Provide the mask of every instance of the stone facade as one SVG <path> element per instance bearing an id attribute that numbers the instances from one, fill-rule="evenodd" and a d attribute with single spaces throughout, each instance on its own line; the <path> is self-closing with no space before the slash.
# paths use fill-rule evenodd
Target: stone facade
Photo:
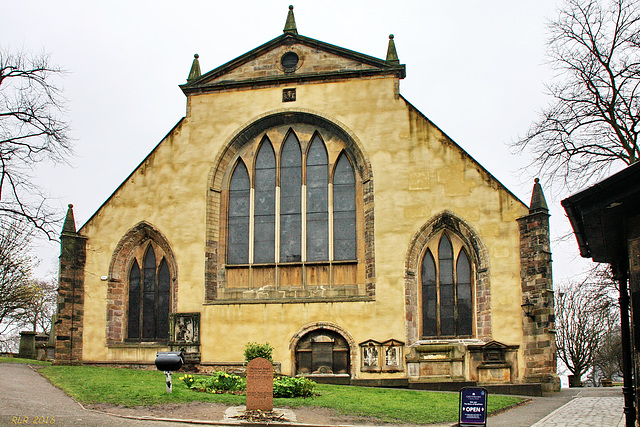
<path id="1" fill-rule="evenodd" d="M 54 326 L 55 336 L 55 362 L 59 364 L 77 364 L 83 361 L 84 324 L 84 303 L 85 299 L 84 288 L 86 252 L 86 238 L 76 233 L 75 222 L 73 212 L 73 206 L 70 204 L 61 236 L 61 246 L 57 314 Z"/>
<path id="2" fill-rule="evenodd" d="M 555 324 L 552 273 L 552 263 L 550 247 L 549 215 L 540 184 L 537 179 L 534 187 L 529 215 L 518 219 L 520 231 L 521 279 L 523 309 L 528 310 L 527 305 L 531 307 L 529 315 L 523 314 L 525 368 L 524 373 L 524 381 L 544 383 L 549 391 L 559 391 L 560 386 L 558 377 L 555 372 L 557 364 L 555 338 Z"/>
<path id="3" fill-rule="evenodd" d="M 406 76 L 391 39 L 387 61 L 297 35 L 289 26 L 283 35 L 201 76 L 197 57 L 182 89 L 187 98 L 187 113 L 79 231 L 65 225 L 62 243 L 59 322 L 56 326 L 60 361 L 150 367 L 157 351 L 185 349 L 191 369 L 242 371 L 242 352 L 247 342 L 268 342 L 274 347 L 273 358 L 283 375 L 312 375 L 335 382 L 406 385 L 425 388 L 433 384 L 521 384 L 528 381 L 546 381 L 555 371 L 553 350 L 547 213 L 531 210 L 399 93 L 399 81 Z M 338 212 L 333 178 L 340 159 L 347 159 L 354 199 L 348 203 L 354 218 L 345 231 L 354 235 L 354 255 L 344 260 L 330 254 L 322 259 L 307 258 L 306 247 L 296 260 L 229 262 L 231 191 L 233 170 L 241 164 L 247 169 L 248 217 L 255 219 L 257 154 L 267 142 L 273 151 L 274 201 L 282 195 L 282 153 L 287 136 L 294 134 L 303 160 L 317 137 L 326 155 L 328 219 Z M 438 250 L 438 241 L 449 241 L 451 255 L 434 258 L 456 280 L 454 296 L 445 293 L 454 286 L 442 277 L 440 305 L 432 308 L 426 294 L 430 283 L 423 265 L 428 253 Z M 137 298 L 155 300 L 154 310 L 167 310 L 169 332 L 155 333 L 143 314 L 151 312 Z M 139 267 L 150 247 L 164 269 L 150 267 L 148 284 L 141 279 L 148 267 Z M 300 166 L 300 191 L 301 212 L 312 202 L 307 193 L 307 168 Z M 537 323 L 522 315 L 521 305 L 526 299 L 538 304 Z M 447 333 L 447 322 L 462 322 L 460 314 L 444 315 L 452 304 L 457 313 L 466 310 L 465 326 Z M 437 333 L 423 326 L 436 313 L 444 313 Z M 131 320 L 150 330 L 148 337 L 130 333 Z M 326 219 L 329 241 L 342 233 L 332 220 Z M 248 236 L 255 236 L 257 223 L 247 220 Z M 248 255 L 258 240 L 247 239 Z M 302 242 L 316 237 L 300 232 Z M 303 228 L 312 215 L 300 217 Z M 138 290 L 141 281 L 151 290 Z M 282 236 L 275 232 L 275 248 Z"/>

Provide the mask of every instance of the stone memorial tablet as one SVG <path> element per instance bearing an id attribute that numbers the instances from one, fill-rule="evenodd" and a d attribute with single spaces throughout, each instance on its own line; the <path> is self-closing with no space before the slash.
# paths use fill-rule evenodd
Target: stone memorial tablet
<path id="1" fill-rule="evenodd" d="M 257 358 L 250 361 L 247 366 L 247 389 L 246 394 L 247 398 L 246 409 L 250 410 L 273 411 L 273 366 L 267 359 L 261 358 Z"/>

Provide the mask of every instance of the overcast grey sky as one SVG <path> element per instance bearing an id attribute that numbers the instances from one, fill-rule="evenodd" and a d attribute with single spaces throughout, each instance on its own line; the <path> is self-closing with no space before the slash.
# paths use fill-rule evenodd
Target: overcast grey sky
<path id="1" fill-rule="evenodd" d="M 186 80 L 194 53 L 198 53 L 203 74 L 282 34 L 290 0 L 218 1 L 62 1 L 28 0 L 4 3 L 0 17 L 0 43 L 4 48 L 51 53 L 51 61 L 69 72 L 60 84 L 68 101 L 68 116 L 76 149 L 70 165 L 42 165 L 35 173 L 37 182 L 51 195 L 53 205 L 63 210 L 72 202 L 79 228 L 100 206 L 185 113 L 186 99 L 178 87 Z M 546 21 L 556 15 L 557 0 L 515 1 L 511 0 L 407 1 L 339 1 L 293 2 L 299 34 L 376 57 L 385 58 L 389 35 L 393 32 L 400 61 L 407 66 L 407 77 L 401 82 L 400 93 L 528 205 L 534 176 L 517 171 L 529 161 L 529 155 L 511 155 L 507 143 L 525 133 L 541 108 L 549 103 L 544 86 L 553 76 L 545 61 Z M 554 244 L 555 280 L 561 280 L 582 270 L 574 238 L 563 244 Z M 54 244 L 41 244 L 38 253 L 43 260 L 37 274 L 44 277 L 55 269 L 59 248 Z M 556 198 L 547 190 L 555 236 L 568 232 L 568 224 Z"/>

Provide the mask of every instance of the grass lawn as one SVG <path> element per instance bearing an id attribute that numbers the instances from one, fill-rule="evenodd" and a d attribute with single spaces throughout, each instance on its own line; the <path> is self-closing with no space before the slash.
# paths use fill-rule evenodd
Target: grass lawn
<path id="1" fill-rule="evenodd" d="M 136 370 L 117 368 L 81 366 L 49 366 L 40 368 L 40 372 L 54 384 L 82 403 L 108 403 L 130 407 L 136 406 L 159 405 L 167 403 L 184 403 L 193 401 L 216 402 L 231 405 L 244 405 L 247 398 L 243 395 L 219 394 L 210 394 L 192 391 L 182 382 L 177 379 L 183 374 L 173 373 L 173 394 L 166 393 L 164 373 L 157 371 Z M 319 384 L 315 391 L 321 395 L 310 398 L 274 399 L 274 405 L 280 407 L 294 407 L 305 406 L 331 408 L 345 414 L 376 417 L 385 421 L 423 424 L 456 421 L 458 417 L 458 393 L 441 393 L 410 390 L 328 385 Z M 491 395 L 488 398 L 488 409 L 490 413 L 522 401 L 519 397 Z"/>
<path id="2" fill-rule="evenodd" d="M 46 366 L 50 366 L 52 362 L 45 361 L 41 361 L 32 359 L 28 359 L 13 357 L 0 357 L 0 363 L 19 363 L 35 365 Z"/>

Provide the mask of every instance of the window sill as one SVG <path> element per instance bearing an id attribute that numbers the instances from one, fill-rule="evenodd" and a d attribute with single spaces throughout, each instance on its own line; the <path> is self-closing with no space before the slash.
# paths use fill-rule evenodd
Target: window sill
<path id="1" fill-rule="evenodd" d="M 169 345 L 169 341 L 123 341 L 125 342 L 113 343 L 108 343 L 106 347 L 113 348 L 134 348 L 132 347 L 139 348 L 141 347 L 146 348 L 164 348 Z"/>
<path id="2" fill-rule="evenodd" d="M 341 297 L 308 297 L 273 299 L 275 298 L 227 299 L 223 299 L 208 301 L 203 304 L 205 305 L 225 305 L 248 304 L 289 304 L 312 303 L 325 303 L 348 302 L 373 302 L 376 300 L 374 296 L 345 296 Z"/>
<path id="3" fill-rule="evenodd" d="M 224 267 L 229 269 L 244 268 L 254 268 L 277 267 L 296 267 L 311 266 L 334 265 L 354 265 L 360 263 L 357 259 L 355 260 L 344 260 L 322 261 L 309 261 L 301 262 L 303 261 L 289 262 L 267 263 L 241 264 L 225 264 Z"/>

